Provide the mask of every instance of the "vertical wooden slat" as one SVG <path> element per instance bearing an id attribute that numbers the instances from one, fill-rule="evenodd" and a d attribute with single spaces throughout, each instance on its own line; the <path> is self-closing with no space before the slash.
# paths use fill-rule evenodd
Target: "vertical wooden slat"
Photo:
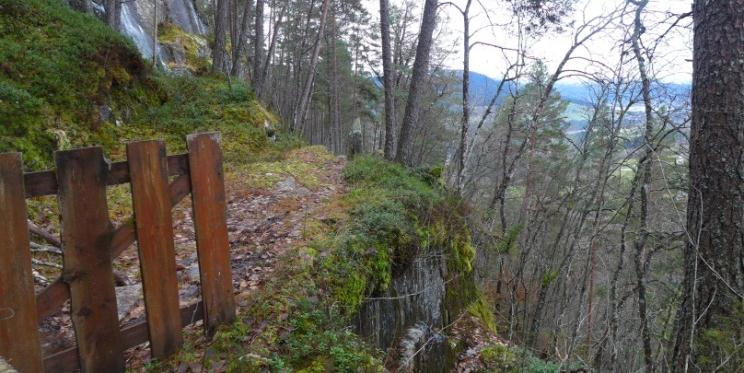
<path id="1" fill-rule="evenodd" d="M 211 133 L 207 134 L 197 134 L 188 136 L 189 158 L 194 218 L 205 320 L 206 335 L 212 335 L 219 324 L 231 322 L 235 317 L 235 306 L 232 288 L 232 281 L 226 220 L 226 202 L 219 134 Z"/>
<path id="2" fill-rule="evenodd" d="M 64 248 L 64 266 L 62 279 L 69 284 L 71 300 L 71 315 L 79 349 L 80 365 L 83 372 L 124 372 L 124 362 L 118 322 L 116 298 L 111 257 L 111 241 L 113 230 L 108 214 L 106 196 L 106 183 L 108 168 L 101 148 L 88 148 L 55 152 L 57 170 L 58 194 L 62 224 L 62 240 Z"/>
<path id="3" fill-rule="evenodd" d="M 29 242 L 21 154 L 0 154 L 0 356 L 20 372 L 42 372 L 40 341 L 36 320 L 36 309 Z"/>
<path id="4" fill-rule="evenodd" d="M 173 225 L 169 192 L 167 160 L 164 143 L 160 141 L 146 141 L 127 144 L 127 153 L 131 183 L 138 245 L 151 350 L 154 357 L 164 357 L 176 352 L 182 344 L 182 337 L 173 235 Z"/>

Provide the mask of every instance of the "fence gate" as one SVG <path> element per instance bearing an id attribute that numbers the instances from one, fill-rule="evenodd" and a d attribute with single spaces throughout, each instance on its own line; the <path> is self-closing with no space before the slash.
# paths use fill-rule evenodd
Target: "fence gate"
<path id="1" fill-rule="evenodd" d="M 123 351 L 149 340 L 152 357 L 164 357 L 176 352 L 182 345 L 182 327 L 203 319 L 207 335 L 211 336 L 218 325 L 234 321 L 235 315 L 226 220 L 226 203 L 219 133 L 188 135 L 188 153 L 167 157 L 163 141 L 148 141 L 128 143 L 126 162 L 107 163 L 100 147 L 55 152 L 56 170 L 23 174 L 21 154 L 15 153 L 0 154 L 0 356 L 20 372 L 66 372 L 80 369 L 84 372 L 124 372 Z M 35 295 L 25 198 L 57 194 L 61 218 L 63 260 L 62 276 Z M 201 286 L 201 302 L 181 308 L 179 301 L 171 208 L 188 195 L 192 196 L 194 220 Z M 136 241 L 138 246 L 145 305 L 146 319 L 119 327 L 112 261 Z M 59 310 L 68 299 L 77 343 L 75 347 L 47 356 L 42 356 L 38 326 L 43 319 Z M 106 186 L 131 183 L 134 217 L 116 228 L 110 223 L 106 195 Z"/>

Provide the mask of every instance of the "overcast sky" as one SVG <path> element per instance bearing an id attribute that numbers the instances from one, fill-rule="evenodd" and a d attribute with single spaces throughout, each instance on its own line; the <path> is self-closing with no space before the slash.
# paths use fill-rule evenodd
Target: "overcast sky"
<path id="1" fill-rule="evenodd" d="M 676 27 L 657 48 L 653 67 L 658 78 L 671 82 L 687 82 L 691 80 L 692 33 L 690 27 Z M 675 19 L 674 15 L 689 12 L 691 8 L 691 0 L 651 0 L 647 8 L 647 13 L 644 22 L 648 30 L 644 36 L 644 42 L 648 45 L 652 44 L 660 34 L 666 31 Z M 613 65 L 617 63 L 619 54 L 618 44 L 623 38 L 623 32 L 617 27 L 596 36 L 575 54 Z M 564 33 L 551 33 L 531 43 L 529 49 L 531 55 L 544 59 L 551 70 L 555 68 L 571 44 L 573 30 L 569 26 Z M 461 48 L 457 42 L 461 40 L 462 30 L 462 16 L 454 7 L 446 6 L 441 9 L 440 15 L 445 21 L 443 39 L 448 45 L 458 45 L 457 49 L 447 61 L 448 68 L 462 69 Z M 474 41 L 482 41 L 512 47 L 516 45 L 515 37 L 499 29 L 483 28 L 490 24 L 482 7 L 475 1 L 472 10 L 471 30 L 482 29 L 474 36 Z M 478 46 L 473 49 L 471 56 L 471 70 L 496 78 L 501 77 L 507 64 L 499 51 L 489 47 Z M 583 24 L 582 20 L 608 14 L 626 0 L 579 0 L 575 7 L 575 13 L 569 18 L 577 24 Z M 482 4 L 488 9 L 491 20 L 496 23 L 506 22 L 511 15 L 504 0 L 481 0 Z M 379 19 L 379 0 L 365 0 L 366 5 L 374 18 Z M 586 60 L 576 60 L 566 68 L 581 70 L 590 69 Z M 688 17 L 679 23 L 684 26 L 689 26 L 692 19 Z M 467 0 L 449 0 L 459 5 L 464 5 Z M 626 24 L 632 21 L 632 14 L 623 20 Z M 394 4 L 400 4 L 403 0 L 390 0 Z M 425 1 L 419 0 L 422 8 Z"/>

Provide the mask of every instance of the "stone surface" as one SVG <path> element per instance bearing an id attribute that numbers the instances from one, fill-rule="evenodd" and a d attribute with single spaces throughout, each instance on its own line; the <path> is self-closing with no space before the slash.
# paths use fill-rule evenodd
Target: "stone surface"
<path id="1" fill-rule="evenodd" d="M 124 318 L 139 305 L 143 305 L 143 299 L 142 284 L 137 284 L 135 285 L 125 286 L 116 288 L 116 296 L 117 300 L 118 316 L 120 320 Z"/>
<path id="2" fill-rule="evenodd" d="M 0 373 L 16 373 L 18 372 L 14 369 L 0 356 Z"/>

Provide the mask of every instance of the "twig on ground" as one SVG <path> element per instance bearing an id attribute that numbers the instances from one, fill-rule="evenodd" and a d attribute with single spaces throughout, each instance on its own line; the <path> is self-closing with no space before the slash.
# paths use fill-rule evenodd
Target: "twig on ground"
<path id="1" fill-rule="evenodd" d="M 58 264 L 49 262 L 47 262 L 32 258 L 32 263 L 35 265 L 40 266 L 44 266 L 57 269 L 62 269 L 62 266 Z"/>
<path id="2" fill-rule="evenodd" d="M 53 234 L 43 229 L 34 223 L 30 220 L 27 220 L 28 227 L 30 232 L 44 239 L 48 243 L 54 246 L 58 247 L 62 247 L 61 240 Z"/>
<path id="3" fill-rule="evenodd" d="M 31 252 L 38 253 L 49 253 L 53 254 L 62 255 L 63 251 L 58 247 L 54 246 L 46 245 L 39 244 L 34 242 L 30 242 Z"/>
<path id="4" fill-rule="evenodd" d="M 33 277 L 36 283 L 42 286 L 47 286 L 50 282 L 48 279 L 36 270 L 32 270 Z"/>

